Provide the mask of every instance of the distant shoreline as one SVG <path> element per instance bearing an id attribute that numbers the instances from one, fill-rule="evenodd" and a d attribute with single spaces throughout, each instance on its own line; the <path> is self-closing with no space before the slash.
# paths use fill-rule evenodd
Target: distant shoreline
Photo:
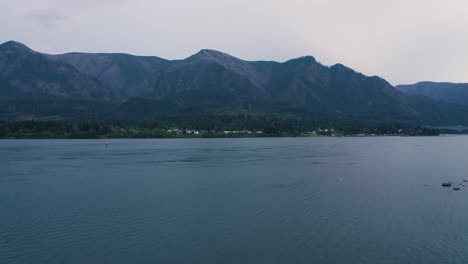
<path id="1" fill-rule="evenodd" d="M 272 135 L 270 136 L 185 136 L 163 137 L 8 137 L 0 138 L 0 140 L 47 140 L 51 139 L 56 140 L 85 140 L 89 139 L 102 140 L 129 139 L 227 139 L 266 138 L 359 138 L 382 137 L 438 137 L 443 135 L 363 135 L 354 135 L 336 136 L 328 135 L 306 136 L 300 136 L 286 135 L 284 136 Z"/>
<path id="2" fill-rule="evenodd" d="M 224 126 L 209 124 L 165 125 L 154 122 L 117 123 L 95 122 L 70 122 L 31 120 L 30 121 L 0 122 L 0 138 L 11 139 L 99 139 L 126 138 L 248 138 L 271 137 L 360 137 L 387 136 L 435 136 L 440 134 L 439 130 L 430 128 L 410 126 L 400 126 L 391 124 L 375 126 L 360 126 L 353 124 L 339 126 L 327 124 L 312 126 L 307 126 L 301 123 L 290 124 L 270 123 L 253 126 L 238 125 L 234 124 Z"/>

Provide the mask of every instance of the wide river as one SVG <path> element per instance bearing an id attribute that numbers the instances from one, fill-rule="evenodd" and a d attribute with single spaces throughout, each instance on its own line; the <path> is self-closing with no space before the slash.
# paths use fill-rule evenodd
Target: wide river
<path id="1" fill-rule="evenodd" d="M 419 263 L 423 264 L 468 263 L 468 183 L 458 191 L 440 186 L 442 182 L 452 181 L 457 185 L 468 178 L 468 136 L 440 137 L 301 138 L 211 139 L 149 139 L 111 140 L 106 149 L 103 140 L 0 140 L 0 263 L 100 263 L 194 263 L 198 264 L 239 263 L 322 263 L 342 264 Z"/>

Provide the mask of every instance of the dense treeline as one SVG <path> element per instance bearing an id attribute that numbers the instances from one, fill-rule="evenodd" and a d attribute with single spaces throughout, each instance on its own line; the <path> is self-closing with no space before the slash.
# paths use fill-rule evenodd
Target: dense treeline
<path id="1" fill-rule="evenodd" d="M 355 136 L 378 135 L 397 135 L 418 136 L 425 135 L 429 136 L 438 135 L 438 131 L 430 128 L 410 127 L 397 124 L 382 124 L 375 126 L 371 124 L 344 124 L 321 124 L 303 123 L 297 121 L 278 119 L 268 123 L 260 123 L 250 127 L 243 126 L 235 127 L 231 125 L 223 127 L 218 123 L 198 123 L 183 122 L 177 126 L 172 122 L 139 122 L 135 121 L 129 122 L 106 122 L 86 121 L 78 122 L 34 120 L 22 121 L 0 121 L 0 138 L 155 138 L 178 137 L 247 137 L 270 136 Z"/>

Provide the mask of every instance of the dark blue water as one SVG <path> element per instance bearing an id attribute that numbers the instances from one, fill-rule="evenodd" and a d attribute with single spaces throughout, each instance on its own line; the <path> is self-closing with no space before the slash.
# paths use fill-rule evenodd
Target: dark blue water
<path id="1" fill-rule="evenodd" d="M 111 140 L 107 150 L 102 140 L 0 140 L 0 263 L 270 263 L 419 263 L 423 264 L 468 263 L 468 186 L 458 191 L 441 187 L 443 181 L 463 182 L 468 176 L 468 137 L 444 137 L 306 138 Z"/>

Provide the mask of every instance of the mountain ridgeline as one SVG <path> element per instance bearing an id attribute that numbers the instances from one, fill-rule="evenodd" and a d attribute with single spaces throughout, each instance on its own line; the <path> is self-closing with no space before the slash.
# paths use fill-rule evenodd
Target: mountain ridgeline
<path id="1" fill-rule="evenodd" d="M 240 128 L 270 125 L 278 122 L 288 124 L 309 126 L 321 124 L 361 123 L 376 124 L 387 122 L 394 123 L 443 125 L 468 124 L 468 107 L 435 101 L 430 98 L 406 95 L 395 88 L 382 78 L 366 76 L 340 64 L 329 67 L 322 65 L 310 56 L 290 60 L 282 63 L 270 61 L 245 61 L 219 51 L 203 50 L 183 60 L 168 60 L 157 57 L 122 54 L 106 54 L 72 53 L 53 55 L 37 52 L 18 42 L 10 41 L 0 45 L 0 120 L 35 119 L 62 120 L 131 121 L 139 120 L 163 122 L 178 125 L 222 126 Z"/>
<path id="2" fill-rule="evenodd" d="M 440 82 L 442 83 L 434 82 L 421 82 L 411 85 L 399 85 L 395 87 L 397 89 L 406 94 L 414 96 L 424 96 L 440 101 L 468 106 L 468 83 L 452 83 Z"/>

